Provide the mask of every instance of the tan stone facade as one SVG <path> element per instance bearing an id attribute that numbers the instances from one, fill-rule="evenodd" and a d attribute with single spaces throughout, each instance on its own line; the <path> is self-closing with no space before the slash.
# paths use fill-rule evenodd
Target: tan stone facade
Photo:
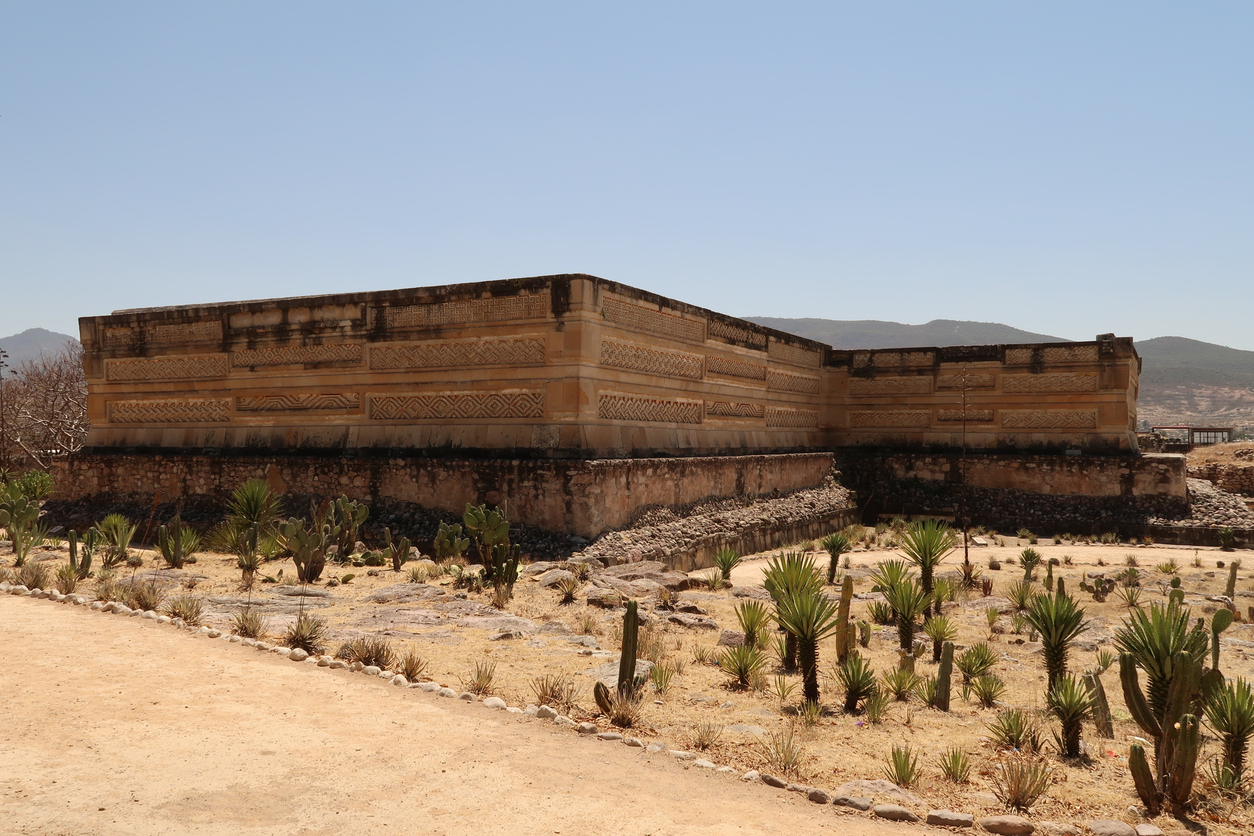
<path id="1" fill-rule="evenodd" d="M 1139 359 L 1129 338 L 1035 345 L 846 352 L 592 276 L 566 275 L 431 288 L 130 311 L 79 320 L 89 388 L 90 449 L 459 452 L 497 456 L 602 458 L 806 451 L 842 446 L 953 446 L 961 443 L 966 388 L 966 443 L 975 449 L 1134 452 Z"/>

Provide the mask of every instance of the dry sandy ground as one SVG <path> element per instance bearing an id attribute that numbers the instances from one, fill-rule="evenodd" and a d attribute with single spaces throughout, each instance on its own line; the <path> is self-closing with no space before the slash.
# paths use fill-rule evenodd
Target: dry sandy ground
<path id="1" fill-rule="evenodd" d="M 942 832 L 922 825 L 897 826 L 811 804 L 796 795 L 696 770 L 671 760 L 484 708 L 386 684 L 344 671 L 328 671 L 158 625 L 51 602 L 0 595 L 0 632 L 9 639 L 9 663 L 0 669 L 0 700 L 5 716 L 0 764 L 0 831 L 17 834 L 360 834 L 421 832 L 435 834 L 733 834 L 809 832 L 885 836 Z"/>

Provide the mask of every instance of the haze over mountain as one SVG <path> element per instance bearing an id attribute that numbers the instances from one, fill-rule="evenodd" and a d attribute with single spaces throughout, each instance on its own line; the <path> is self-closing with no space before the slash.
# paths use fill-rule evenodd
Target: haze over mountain
<path id="1" fill-rule="evenodd" d="M 12 369 L 16 369 L 25 361 L 35 359 L 43 352 L 53 353 L 57 351 L 68 341 L 78 341 L 75 337 L 41 328 L 30 328 L 20 333 L 0 338 L 0 349 L 9 355 L 5 361 L 6 367 L 2 372 L 7 374 Z"/>
<path id="2" fill-rule="evenodd" d="M 792 318 L 746 317 L 749 321 L 828 344 L 839 349 L 866 348 L 884 348 L 1046 342 L 1066 341 L 1064 338 L 1024 331 L 1003 324 L 971 321 L 935 320 L 922 325 L 911 325 L 888 321 L 870 320 L 842 321 L 814 318 Z"/>

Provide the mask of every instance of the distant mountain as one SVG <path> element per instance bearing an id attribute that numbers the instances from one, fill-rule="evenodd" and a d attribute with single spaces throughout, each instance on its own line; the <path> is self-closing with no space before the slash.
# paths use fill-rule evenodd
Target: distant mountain
<path id="1" fill-rule="evenodd" d="M 73 337 L 40 328 L 32 328 L 18 334 L 0 338 L 0 349 L 8 354 L 8 359 L 4 361 L 8 369 L 15 369 L 27 360 L 36 359 L 42 352 L 55 353 L 68 341 L 78 341 Z"/>
<path id="2" fill-rule="evenodd" d="M 788 318 L 747 317 L 748 321 L 827 344 L 839 349 L 868 348 L 884 348 L 1050 342 L 1064 342 L 1064 338 L 1025 331 L 1001 324 L 970 321 L 934 320 L 922 325 L 911 325 L 894 322 L 873 320 L 843 321 L 813 318 Z"/>
<path id="3" fill-rule="evenodd" d="M 1143 425 L 1186 423 L 1198 426 L 1232 426 L 1254 435 L 1254 353 L 1180 337 L 1160 337 L 1135 343 L 1143 362 L 1137 415 Z M 873 320 L 854 321 L 750 317 L 752 322 L 822 342 L 841 349 L 940 346 L 1061 341 L 1059 337 L 1032 333 L 997 323 L 936 320 L 920 326 Z"/>

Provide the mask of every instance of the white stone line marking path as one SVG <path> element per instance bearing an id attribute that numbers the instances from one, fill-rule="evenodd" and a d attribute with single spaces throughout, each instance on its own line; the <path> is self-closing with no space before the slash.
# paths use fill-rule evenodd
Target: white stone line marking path
<path id="1" fill-rule="evenodd" d="M 941 833 L 932 827 L 894 825 L 812 804 L 803 797 L 680 764 L 672 758 L 578 735 L 474 703 L 445 699 L 344 671 L 330 671 L 136 618 L 114 616 L 71 605 L 0 595 L 0 634 L 6 639 L 6 663 L 1 669 L 0 832 L 43 836 L 111 834 L 513 834 L 690 834 L 821 833 L 876 836 Z"/>

